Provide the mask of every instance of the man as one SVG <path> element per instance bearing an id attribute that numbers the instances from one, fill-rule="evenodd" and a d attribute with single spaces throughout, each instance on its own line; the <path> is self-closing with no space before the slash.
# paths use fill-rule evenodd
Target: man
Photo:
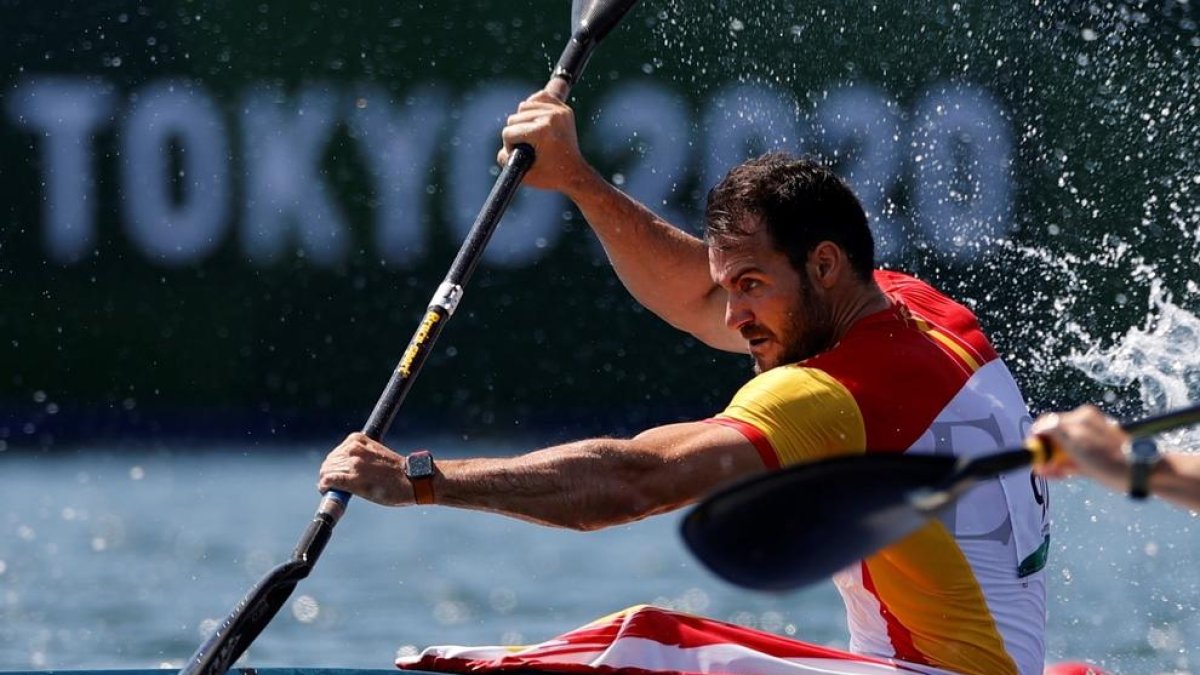
<path id="1" fill-rule="evenodd" d="M 1130 437 L 1123 432 L 1116 421 L 1106 416 L 1093 406 L 1083 406 L 1071 412 L 1044 415 L 1035 422 L 1033 432 L 1050 440 L 1058 453 L 1052 461 L 1037 470 L 1041 475 L 1051 478 L 1062 478 L 1076 474 L 1088 476 L 1115 490 L 1143 497 L 1154 494 L 1189 509 L 1200 511 L 1200 455 L 1177 453 L 1145 458 L 1144 473 L 1139 476 L 1135 468 L 1136 464 L 1126 451 L 1130 444 Z"/>
<path id="2" fill-rule="evenodd" d="M 1029 417 L 1017 387 L 969 312 L 911 276 L 874 270 L 874 245 L 862 207 L 846 183 L 817 163 L 776 153 L 735 167 L 708 195 L 706 242 L 684 234 L 603 180 L 580 156 L 570 109 L 544 91 L 523 103 L 505 128 L 501 162 L 516 143 L 531 143 L 539 158 L 525 180 L 536 187 L 560 190 L 577 204 L 603 243 L 617 273 L 634 296 L 661 317 L 718 349 L 750 353 L 757 375 L 738 392 L 724 412 L 708 420 L 657 427 L 629 439 L 589 439 L 510 458 L 439 461 L 428 477 L 405 477 L 406 460 L 359 434 L 352 435 L 325 460 L 318 487 L 343 489 L 387 505 L 430 503 L 490 511 L 554 526 L 592 530 L 680 508 L 730 480 L 797 462 L 864 452 L 980 453 L 1018 443 Z M 954 514 L 836 576 L 849 616 L 852 651 L 967 673 L 1042 673 L 1045 611 L 1044 558 L 1048 546 L 1044 505 L 1027 472 L 991 481 L 964 497 Z"/>

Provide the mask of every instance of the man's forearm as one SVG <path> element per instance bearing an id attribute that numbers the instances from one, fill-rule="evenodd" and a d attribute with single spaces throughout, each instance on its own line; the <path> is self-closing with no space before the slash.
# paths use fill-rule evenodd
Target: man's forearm
<path id="1" fill-rule="evenodd" d="M 1200 456 L 1171 453 L 1166 453 L 1152 472 L 1150 479 L 1150 489 L 1153 494 L 1194 511 L 1200 511 Z"/>
<path id="2" fill-rule="evenodd" d="M 616 439 L 593 439 L 558 446 L 516 457 L 491 459 L 441 460 L 434 485 L 438 504 L 497 513 L 541 524 L 580 530 L 592 530 L 637 520 L 679 506 L 662 500 L 653 490 L 654 475 L 663 468 L 663 457 L 640 451 L 629 442 Z"/>
<path id="3" fill-rule="evenodd" d="M 576 204 L 600 240 L 618 277 L 636 300 L 675 327 L 690 333 L 711 346 L 730 351 L 745 352 L 745 343 L 724 325 L 724 292 L 711 280 L 706 246 L 702 241 L 667 222 L 605 180 L 592 169 L 578 175 L 563 191 Z"/>

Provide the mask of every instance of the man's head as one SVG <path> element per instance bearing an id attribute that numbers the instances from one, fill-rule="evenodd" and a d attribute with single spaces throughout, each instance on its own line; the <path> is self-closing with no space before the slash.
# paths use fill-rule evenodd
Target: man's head
<path id="1" fill-rule="evenodd" d="M 711 248 L 732 244 L 747 233 L 746 226 L 764 224 L 776 249 L 788 256 L 797 271 L 803 271 L 809 255 L 819 242 L 830 241 L 839 246 L 847 255 L 855 272 L 862 281 L 870 282 L 874 268 L 874 242 L 862 204 L 845 181 L 819 162 L 777 151 L 749 160 L 731 170 L 707 195 L 705 240 Z"/>
<path id="2" fill-rule="evenodd" d="M 846 309 L 872 282 L 875 246 L 861 204 L 845 182 L 822 164 L 782 153 L 770 153 L 737 166 L 708 193 L 706 236 L 713 279 L 729 293 L 726 322 L 746 339 L 758 372 L 808 358 L 831 347 L 840 334 Z"/>

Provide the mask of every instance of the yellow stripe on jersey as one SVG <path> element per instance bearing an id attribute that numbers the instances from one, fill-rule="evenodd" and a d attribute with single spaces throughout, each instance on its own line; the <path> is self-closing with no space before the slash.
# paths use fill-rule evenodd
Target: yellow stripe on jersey
<path id="1" fill-rule="evenodd" d="M 977 371 L 982 365 L 972 355 L 950 336 L 937 329 L 931 329 L 926 333 L 954 352 L 969 368 L 971 372 Z"/>
<path id="2" fill-rule="evenodd" d="M 921 318 L 914 316 L 912 318 L 921 332 L 932 338 L 953 352 L 968 368 L 972 373 L 978 370 L 982 365 L 977 358 L 952 337 Z"/>
<path id="3" fill-rule="evenodd" d="M 1018 670 L 991 615 L 982 590 L 969 563 L 950 532 L 940 522 L 934 521 L 899 542 L 865 560 L 877 597 L 909 634 L 912 645 L 936 667 L 956 672 L 995 675 L 1016 675 Z"/>
<path id="4" fill-rule="evenodd" d="M 760 431 L 768 439 L 782 466 L 830 457 L 864 452 L 866 440 L 865 427 L 861 412 L 848 389 L 824 371 L 797 366 L 781 366 L 769 370 L 752 379 L 738 391 L 724 412 L 716 417 L 736 420 L 750 425 Z"/>

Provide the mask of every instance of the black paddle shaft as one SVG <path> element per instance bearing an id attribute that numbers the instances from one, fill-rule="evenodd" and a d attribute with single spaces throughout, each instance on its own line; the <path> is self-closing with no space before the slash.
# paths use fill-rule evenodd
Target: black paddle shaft
<path id="1" fill-rule="evenodd" d="M 980 479 L 986 479 L 1039 461 L 1038 455 L 1028 448 L 1008 450 L 963 461 L 954 473 L 939 487 L 948 496 L 958 496 Z M 1123 431 L 1133 437 L 1145 437 L 1200 422 L 1200 404 L 1124 422 L 1120 425 Z M 1050 454 L 1039 459 L 1048 462 L 1058 450 L 1051 444 L 1047 444 L 1044 451 Z"/>
<path id="2" fill-rule="evenodd" d="M 827 459 L 753 477 L 712 494 L 695 507 L 683 521 L 682 534 L 692 553 L 719 576 L 736 585 L 759 590 L 788 591 L 814 583 L 916 531 L 978 482 L 1037 462 L 1050 460 L 1055 450 L 1047 445 L 1034 444 L 963 460 L 950 455 L 900 454 L 884 453 Z M 1121 427 L 1133 437 L 1145 437 L 1200 422 L 1200 404 L 1124 423 Z"/>
<path id="3" fill-rule="evenodd" d="M 533 147 L 523 144 L 515 146 L 441 285 L 438 289 L 361 432 L 376 441 L 382 441 L 445 325 L 459 304 L 464 288 L 474 272 L 491 237 L 535 159 Z M 315 515 L 300 538 L 290 560 L 274 568 L 243 599 L 181 669 L 179 675 L 224 675 L 280 610 L 300 580 L 307 577 L 326 546 L 352 495 L 336 490 L 324 494 Z M 572 4 L 575 29 L 554 70 L 548 88 L 564 101 L 600 41 L 614 28 L 638 0 L 578 0 Z"/>

